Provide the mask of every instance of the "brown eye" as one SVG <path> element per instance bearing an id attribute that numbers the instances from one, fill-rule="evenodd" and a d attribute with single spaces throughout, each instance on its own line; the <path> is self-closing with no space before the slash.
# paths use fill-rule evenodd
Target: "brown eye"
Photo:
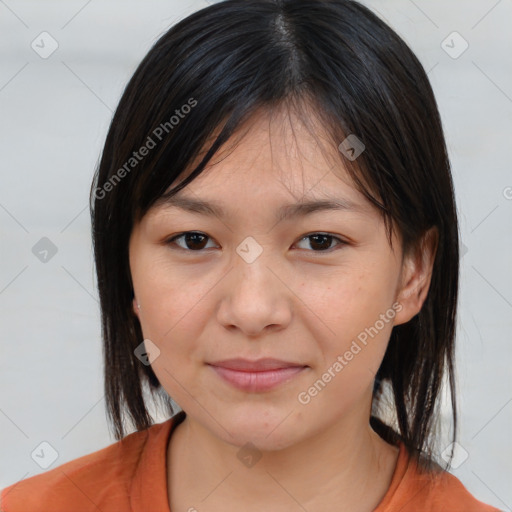
<path id="1" fill-rule="evenodd" d="M 184 242 L 175 244 L 180 248 L 185 250 L 194 251 L 200 251 L 205 248 L 206 241 L 210 238 L 203 233 L 199 232 L 184 232 L 169 239 L 165 244 L 174 244 L 176 240 L 181 240 Z"/>
<path id="2" fill-rule="evenodd" d="M 178 234 L 167 240 L 164 244 L 178 246 L 178 248 L 190 252 L 199 252 L 207 248 L 207 242 L 212 239 L 204 233 L 190 231 Z M 336 250 L 337 247 L 348 244 L 339 238 L 326 233 L 313 233 L 301 238 L 300 242 L 309 240 L 310 251 L 317 252 L 332 252 L 331 249 Z M 333 242 L 336 242 L 333 247 Z"/>
<path id="3" fill-rule="evenodd" d="M 310 240 L 310 246 L 314 252 L 325 252 L 332 248 L 331 245 L 333 241 L 337 241 L 337 246 L 346 245 L 346 242 L 334 236 L 329 234 L 319 233 L 314 233 L 304 237 L 299 241 Z"/>

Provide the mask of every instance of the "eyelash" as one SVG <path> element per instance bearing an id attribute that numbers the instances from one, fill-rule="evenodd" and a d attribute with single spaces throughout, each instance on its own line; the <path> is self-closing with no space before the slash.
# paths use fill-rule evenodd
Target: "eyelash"
<path id="1" fill-rule="evenodd" d="M 299 242 L 312 237 L 318 235 L 329 238 L 338 242 L 337 246 L 325 250 L 311 251 L 318 253 L 330 253 L 334 251 L 332 250 L 337 250 L 343 246 L 349 243 L 331 234 L 327 233 L 318 232 L 314 232 L 304 236 L 299 239 Z M 175 240 L 182 238 L 189 234 L 201 235 L 211 240 L 211 237 L 210 237 L 204 233 L 196 231 L 186 231 L 173 236 L 165 241 L 164 244 L 169 246 L 174 244 Z M 180 249 L 186 252 L 204 252 L 204 249 L 194 250 L 177 246 L 178 248 L 172 247 L 172 249 L 180 250 Z"/>

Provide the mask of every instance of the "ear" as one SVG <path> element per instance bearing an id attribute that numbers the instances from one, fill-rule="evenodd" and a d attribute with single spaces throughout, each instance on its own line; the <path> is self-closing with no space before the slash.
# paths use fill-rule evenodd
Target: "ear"
<path id="1" fill-rule="evenodd" d="M 137 317 L 139 316 L 139 309 L 137 304 L 137 300 L 134 296 L 132 303 L 134 312 Z"/>
<path id="2" fill-rule="evenodd" d="M 397 312 L 394 324 L 399 325 L 407 322 L 417 314 L 419 313 L 427 296 L 430 285 L 435 257 L 438 246 L 438 229 L 434 226 L 425 232 L 417 246 L 411 249 L 409 254 L 404 255 L 400 277 L 396 296 L 396 300 L 401 304 L 402 309 Z"/>

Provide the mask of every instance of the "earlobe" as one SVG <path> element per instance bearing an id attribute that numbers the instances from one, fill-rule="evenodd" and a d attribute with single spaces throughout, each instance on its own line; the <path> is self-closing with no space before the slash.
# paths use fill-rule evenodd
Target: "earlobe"
<path id="1" fill-rule="evenodd" d="M 402 308 L 397 314 L 395 318 L 395 325 L 403 324 L 407 322 L 419 313 L 426 299 L 430 286 L 435 258 L 438 245 L 438 232 L 436 227 L 434 226 L 425 233 L 417 247 L 404 257 L 400 285 L 396 299 L 401 304 Z"/>
<path id="2" fill-rule="evenodd" d="M 136 316 L 138 317 L 140 308 L 140 306 L 138 303 L 136 298 L 134 297 L 132 302 L 133 310 Z"/>

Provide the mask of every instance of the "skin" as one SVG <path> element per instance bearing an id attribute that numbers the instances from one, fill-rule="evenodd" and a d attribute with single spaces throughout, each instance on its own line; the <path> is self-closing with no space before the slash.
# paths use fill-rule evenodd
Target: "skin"
<path id="1" fill-rule="evenodd" d="M 369 426 L 373 380 L 383 358 L 393 325 L 405 323 L 420 311 L 429 288 L 436 245 L 435 233 L 428 232 L 422 245 L 410 254 L 403 256 L 397 234 L 390 248 L 381 215 L 352 184 L 336 146 L 330 146 L 326 155 L 310 132 L 289 112 L 269 118 L 260 113 L 248 121 L 246 134 L 233 149 L 217 154 L 205 171 L 181 192 L 182 196 L 218 201 L 229 214 L 226 218 L 186 212 L 175 207 L 152 208 L 134 228 L 130 240 L 130 265 L 135 292 L 134 311 L 139 318 L 145 339 L 151 340 L 161 351 L 151 366 L 167 393 L 186 411 L 187 417 L 170 438 L 167 455 L 170 510 L 227 511 L 231 510 L 316 511 L 325 510 L 372 511 L 389 489 L 399 450 L 383 441 Z M 267 392 L 246 392 L 230 386 L 205 363 L 234 357 L 256 359 L 266 356 L 300 363 L 308 367 L 290 380 Z M 299 393 L 307 391 L 350 346 L 357 336 L 391 309 L 396 314 L 306 405 L 298 400 Z M 328 196 L 349 199 L 361 207 L 360 211 L 324 211 L 275 223 L 274 213 L 280 206 L 308 199 L 324 199 Z M 254 237 L 263 252 L 249 264 L 235 250 L 247 236 Z M 236 455 L 250 441 L 250 454 L 261 458 L 249 468 Z M 188 241 L 185 237 L 166 244 L 167 239 L 186 231 L 199 231 L 208 237 Z M 327 233 L 334 238 L 315 240 L 305 235 Z"/>

